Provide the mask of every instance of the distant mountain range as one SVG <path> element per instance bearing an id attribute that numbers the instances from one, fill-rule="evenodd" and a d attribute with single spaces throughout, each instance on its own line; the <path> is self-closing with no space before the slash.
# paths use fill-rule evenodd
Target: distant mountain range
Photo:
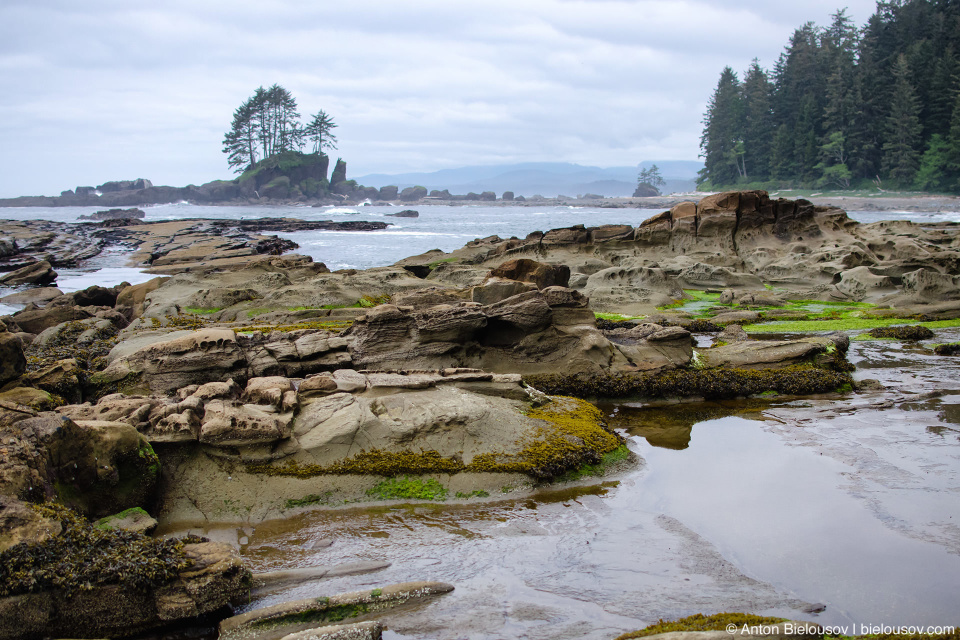
<path id="1" fill-rule="evenodd" d="M 661 190 L 664 194 L 694 191 L 697 173 L 704 165 L 698 161 L 646 161 L 636 166 L 612 167 L 605 168 L 566 163 L 543 162 L 463 167 L 432 172 L 393 174 L 370 174 L 352 178 L 362 185 L 377 187 L 395 185 L 400 188 L 419 185 L 431 190 L 447 190 L 454 195 L 472 192 L 494 191 L 499 195 L 504 191 L 513 191 L 515 195 L 554 197 L 558 195 L 576 196 L 588 193 L 607 196 L 629 196 L 633 194 L 639 171 L 656 163 L 667 185 Z"/>

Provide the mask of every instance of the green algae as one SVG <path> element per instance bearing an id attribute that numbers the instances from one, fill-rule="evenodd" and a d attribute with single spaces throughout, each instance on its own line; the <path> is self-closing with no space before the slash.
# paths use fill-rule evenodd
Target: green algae
<path id="1" fill-rule="evenodd" d="M 748 333 L 798 333 L 844 331 L 862 331 L 882 327 L 888 327 L 904 323 L 905 318 L 888 318 L 862 317 L 849 317 L 834 319 L 798 321 L 776 321 L 750 325 L 744 328 Z M 932 329 L 952 328 L 960 327 L 960 319 L 918 322 L 917 325 Z"/>
<path id="2" fill-rule="evenodd" d="M 645 316 L 632 316 L 615 313 L 595 312 L 595 318 L 606 320 L 613 322 L 620 322 L 634 320 Z"/>
<path id="3" fill-rule="evenodd" d="M 390 478 L 383 480 L 367 491 L 367 495 L 382 500 L 415 500 L 442 501 L 447 497 L 447 490 L 438 480 L 431 478 L 423 479 L 406 476 L 402 478 Z"/>
<path id="4" fill-rule="evenodd" d="M 204 315 L 216 313 L 223 310 L 224 307 L 202 308 L 204 307 L 184 307 L 183 310 L 188 314 Z"/>
<path id="5" fill-rule="evenodd" d="M 709 616 L 697 614 L 673 621 L 665 621 L 661 619 L 655 624 L 641 630 L 620 635 L 614 640 L 628 640 L 665 633 L 687 631 L 719 631 L 726 630 L 729 625 L 734 625 L 739 628 L 745 625 L 769 625 L 788 621 L 784 618 L 766 617 L 741 613 L 719 613 Z"/>

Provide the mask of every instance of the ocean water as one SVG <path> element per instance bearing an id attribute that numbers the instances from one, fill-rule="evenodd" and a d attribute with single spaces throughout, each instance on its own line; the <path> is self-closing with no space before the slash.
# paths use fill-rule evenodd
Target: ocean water
<path id="1" fill-rule="evenodd" d="M 502 238 L 523 237 L 532 232 L 576 225 L 628 224 L 636 226 L 662 209 L 653 209 L 552 206 L 491 206 L 477 205 L 455 206 L 334 206 L 317 208 L 302 206 L 201 206 L 180 203 L 143 207 L 147 221 L 190 218 L 241 219 L 265 217 L 285 217 L 313 220 L 347 221 L 352 220 L 385 221 L 391 225 L 385 230 L 368 232 L 316 231 L 276 234 L 296 242 L 300 247 L 297 251 L 325 264 L 331 269 L 354 268 L 361 269 L 392 264 L 398 260 L 434 249 L 451 251 L 474 239 L 497 235 Z M 104 253 L 82 269 L 62 270 L 57 285 L 64 291 L 78 290 L 94 284 L 110 286 L 126 281 L 134 284 L 151 278 L 129 263 L 129 256 L 117 251 Z M 99 207 L 70 207 L 50 208 L 35 207 L 31 208 L 10 208 L 0 211 L 0 219 L 44 219 L 70 223 L 82 222 L 78 217 L 97 211 Z M 907 212 L 867 212 L 851 211 L 851 217 L 862 222 L 895 219 L 903 219 L 921 222 L 960 222 L 960 211 L 929 213 Z M 387 215 L 412 207 L 420 213 L 419 218 L 396 218 Z"/>

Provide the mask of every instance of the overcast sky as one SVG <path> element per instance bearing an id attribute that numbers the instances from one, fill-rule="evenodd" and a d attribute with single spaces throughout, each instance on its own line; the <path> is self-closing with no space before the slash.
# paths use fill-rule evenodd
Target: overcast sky
<path id="1" fill-rule="evenodd" d="M 831 13 L 843 6 L 860 26 L 876 8 L 874 0 L 772 2 L 764 1 L 443 0 L 319 2 L 255 0 L 177 0 L 149 3 L 107 0 L 3 0 L 0 8 L 0 196 L 54 194 L 78 186 L 139 177 L 177 186 L 231 176 L 220 144 L 235 108 L 259 86 L 280 83 L 295 95 L 304 118 L 322 108 L 338 122 L 339 150 L 332 153 L 347 160 L 349 177 L 378 172 L 426 171 L 469 165 L 533 161 L 565 161 L 598 166 L 635 165 L 644 160 L 697 160 L 704 107 L 725 64 L 742 73 L 754 56 L 771 69 L 793 30 L 807 20 L 826 26 Z"/>

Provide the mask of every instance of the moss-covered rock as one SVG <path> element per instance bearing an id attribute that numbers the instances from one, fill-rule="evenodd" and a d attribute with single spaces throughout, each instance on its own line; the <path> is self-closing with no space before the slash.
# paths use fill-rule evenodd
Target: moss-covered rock
<path id="1" fill-rule="evenodd" d="M 103 517 L 128 508 L 147 505 L 152 499 L 160 476 L 160 462 L 147 440 L 132 426 L 122 422 L 88 421 L 74 422 L 64 418 L 56 437 L 48 444 L 56 495 L 59 500 L 68 506 L 90 516 Z"/>
<path id="2" fill-rule="evenodd" d="M 879 327 L 872 329 L 868 332 L 871 337 L 878 338 L 892 338 L 905 341 L 918 341 L 933 338 L 935 334 L 932 330 L 921 325 L 905 325 L 901 326 Z"/>
<path id="3" fill-rule="evenodd" d="M 847 373 L 808 366 L 795 366 L 779 369 L 733 369 L 681 370 L 658 374 L 619 374 L 571 375 L 561 374 L 526 376 L 524 381 L 547 394 L 564 394 L 582 398 L 626 398 L 631 397 L 654 398 L 688 397 L 695 396 L 710 399 L 723 399 L 749 396 L 769 391 L 791 395 L 806 395 L 831 392 L 852 384 L 852 379 Z"/>

